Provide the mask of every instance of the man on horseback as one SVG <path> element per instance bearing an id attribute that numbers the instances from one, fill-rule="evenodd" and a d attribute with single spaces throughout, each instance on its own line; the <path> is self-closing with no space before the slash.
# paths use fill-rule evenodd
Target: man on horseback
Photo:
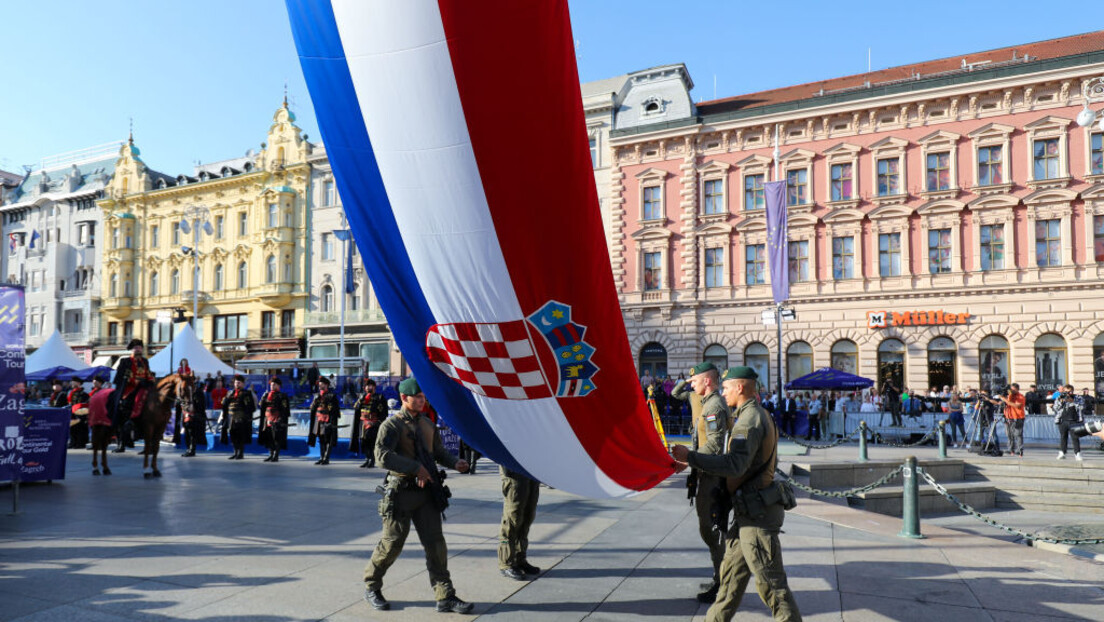
<path id="1" fill-rule="evenodd" d="M 141 339 L 135 338 L 128 343 L 127 348 L 132 354 L 120 360 L 114 380 L 115 392 L 113 396 L 114 404 L 113 424 L 118 433 L 118 447 L 113 451 L 121 454 L 125 449 L 128 437 L 132 435 L 134 425 L 132 419 L 139 415 L 149 388 L 153 386 L 154 376 L 150 370 L 148 360 L 143 356 L 144 344 Z M 133 441 L 129 441 L 132 447 Z"/>

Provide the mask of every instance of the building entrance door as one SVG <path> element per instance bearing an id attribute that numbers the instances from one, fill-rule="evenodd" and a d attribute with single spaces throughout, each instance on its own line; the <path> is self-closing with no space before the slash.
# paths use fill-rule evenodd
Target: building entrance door
<path id="1" fill-rule="evenodd" d="M 953 387 L 957 384 L 956 379 L 956 350 L 954 341 L 946 337 L 938 337 L 930 342 L 928 348 L 928 381 L 929 387 L 933 387 L 940 392 L 944 387 Z"/>
<path id="2" fill-rule="evenodd" d="M 639 356 L 639 372 L 642 377 L 646 375 L 654 378 L 658 378 L 667 376 L 667 353 L 665 348 L 660 344 L 655 342 L 651 342 L 646 344 L 641 348 Z"/>

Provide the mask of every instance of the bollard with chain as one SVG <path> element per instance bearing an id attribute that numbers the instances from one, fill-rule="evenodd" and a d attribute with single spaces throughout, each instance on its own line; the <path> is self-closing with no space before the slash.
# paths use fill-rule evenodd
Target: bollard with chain
<path id="1" fill-rule="evenodd" d="M 859 461 L 864 462 L 868 461 L 867 444 L 867 431 L 866 422 L 861 420 L 859 424 L 859 430 L 860 434 L 859 439 Z"/>
<path id="2" fill-rule="evenodd" d="M 938 430 L 938 458 L 942 460 L 947 458 L 947 453 L 945 428 L 947 421 L 943 420 L 938 422 L 937 426 Z"/>
<path id="3" fill-rule="evenodd" d="M 923 537 L 920 532 L 919 503 L 918 499 L 919 485 L 917 469 L 917 460 L 915 456 L 910 456 L 906 459 L 902 472 L 903 482 L 902 513 L 903 525 L 899 537 L 919 539 Z"/>

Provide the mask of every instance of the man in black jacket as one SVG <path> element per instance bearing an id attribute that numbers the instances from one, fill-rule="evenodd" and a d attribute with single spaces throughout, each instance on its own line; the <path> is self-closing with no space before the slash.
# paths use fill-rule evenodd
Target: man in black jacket
<path id="1" fill-rule="evenodd" d="M 255 401 L 251 391 L 245 388 L 244 377 L 240 375 L 235 375 L 233 381 L 233 390 L 225 396 L 222 407 L 229 421 L 229 436 L 235 452 L 229 459 L 234 460 L 244 459 L 244 445 L 252 440 L 252 417 L 256 407 Z"/>
<path id="2" fill-rule="evenodd" d="M 314 463 L 318 465 L 328 465 L 331 452 L 337 441 L 337 432 L 340 415 L 340 404 L 336 395 L 330 391 L 331 384 L 328 378 L 323 376 L 318 379 L 319 395 L 311 404 L 308 443 L 312 448 L 316 440 L 320 443 L 320 459 Z"/>
<path id="3" fill-rule="evenodd" d="M 261 431 L 259 436 L 263 439 L 270 452 L 270 456 L 264 460 L 267 462 L 278 462 L 280 450 L 287 448 L 287 433 L 290 414 L 290 402 L 288 396 L 281 391 L 282 383 L 279 377 L 273 376 L 270 381 L 270 388 L 260 400 L 261 420 Z"/>

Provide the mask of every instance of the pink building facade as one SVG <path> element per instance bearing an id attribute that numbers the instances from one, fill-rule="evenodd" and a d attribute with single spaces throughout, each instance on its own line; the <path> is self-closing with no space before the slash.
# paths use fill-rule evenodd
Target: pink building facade
<path id="1" fill-rule="evenodd" d="M 1104 72 L 1104 33 L 1093 33 L 698 104 L 688 115 L 667 107 L 691 82 L 670 75 L 637 80 L 643 97 L 628 96 L 611 135 L 611 253 L 629 333 L 641 371 L 676 374 L 705 357 L 725 365 L 752 364 L 773 388 L 780 371 L 787 380 L 827 365 L 915 389 L 957 384 L 960 388 L 1011 382 L 1049 386 L 1067 382 L 1104 391 L 1104 140 L 1099 124 L 1083 128 L 1074 121 L 1085 105 L 1081 87 Z M 776 178 L 787 180 L 790 302 L 798 317 L 784 326 L 782 370 L 778 370 L 776 327 L 763 324 L 763 312 L 772 309 L 762 184 Z"/>

